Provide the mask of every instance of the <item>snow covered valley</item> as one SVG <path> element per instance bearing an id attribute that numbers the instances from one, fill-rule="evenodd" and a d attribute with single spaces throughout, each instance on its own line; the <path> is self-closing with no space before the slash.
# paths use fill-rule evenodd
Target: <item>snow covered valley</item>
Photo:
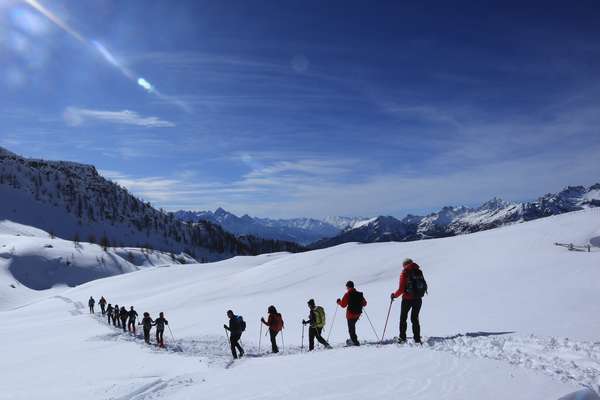
<path id="1" fill-rule="evenodd" d="M 21 279 L 10 259 L 21 251 L 24 237 L 3 233 L 1 286 L 0 365 L 2 372 L 0 399 L 291 399 L 379 399 L 384 397 L 410 399 L 597 399 L 600 383 L 600 249 L 593 247 L 591 252 L 569 251 L 552 243 L 586 244 L 600 236 L 600 209 L 590 209 L 463 236 L 406 243 L 349 244 L 298 254 L 281 253 L 251 257 L 238 257 L 216 263 L 178 265 L 160 262 L 160 267 L 137 267 L 124 274 L 109 274 L 73 288 L 57 286 L 47 290 L 19 289 L 8 286 Z M 385 322 L 390 293 L 397 288 L 401 262 L 407 256 L 420 264 L 429 283 L 429 294 L 424 298 L 421 319 L 424 346 L 392 344 L 392 337 L 398 335 L 399 302 L 394 302 L 384 344 L 377 343 Z M 101 316 L 88 314 L 87 299 L 92 296 L 149 313 L 154 317 L 163 310 L 173 333 L 165 331 L 166 349 L 146 345 L 142 339 L 111 326 Z M 345 348 L 347 333 L 343 312 L 336 312 L 335 300 L 343 294 L 346 280 L 352 279 L 368 300 L 366 311 L 376 330 L 374 334 L 366 315 L 358 322 L 358 336 L 366 346 Z M 307 317 L 307 299 L 313 298 L 328 312 L 326 330 L 334 349 L 302 352 L 302 319 Z M 271 356 L 264 336 L 259 354 L 260 318 L 273 303 L 285 319 L 283 352 Z M 248 356 L 232 363 L 223 326 L 228 308 L 243 316 L 249 326 L 241 339 Z M 103 250 L 89 247 L 91 262 L 80 267 L 92 269 Z M 84 243 L 81 258 L 89 251 Z"/>

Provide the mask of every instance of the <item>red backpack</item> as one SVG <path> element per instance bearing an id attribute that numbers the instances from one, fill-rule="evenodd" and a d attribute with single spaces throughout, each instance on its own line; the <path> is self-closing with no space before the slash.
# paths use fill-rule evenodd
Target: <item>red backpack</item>
<path id="1" fill-rule="evenodd" d="M 276 332 L 280 332 L 283 328 L 284 327 L 284 323 L 282 317 L 280 313 L 277 313 L 272 315 L 272 325 L 271 323 L 270 329 Z"/>

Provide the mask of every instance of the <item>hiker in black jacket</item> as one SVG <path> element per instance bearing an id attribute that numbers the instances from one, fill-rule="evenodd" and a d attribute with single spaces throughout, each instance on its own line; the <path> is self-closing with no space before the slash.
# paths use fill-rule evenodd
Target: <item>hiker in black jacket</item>
<path id="1" fill-rule="evenodd" d="M 122 306 L 119 312 L 120 322 L 121 320 L 121 326 L 124 332 L 126 331 L 127 327 L 127 323 L 128 313 L 124 306 Z"/>
<path id="2" fill-rule="evenodd" d="M 109 303 L 106 309 L 107 321 L 109 325 L 111 324 L 111 320 L 113 320 L 113 324 L 114 324 L 113 315 L 113 306 Z"/>
<path id="3" fill-rule="evenodd" d="M 143 316 L 144 316 L 140 323 L 138 324 L 143 326 L 144 340 L 147 344 L 150 344 L 150 332 L 152 327 L 155 323 L 150 316 L 148 312 L 144 312 Z"/>
<path id="4" fill-rule="evenodd" d="M 94 309 L 95 301 L 93 297 L 91 295 L 90 298 L 88 301 L 88 303 L 90 314 L 94 314 Z"/>
<path id="5" fill-rule="evenodd" d="M 118 305 L 119 304 L 115 304 L 113 311 L 113 326 L 118 326 L 119 328 L 121 327 L 120 318 L 120 309 Z"/>
<path id="6" fill-rule="evenodd" d="M 302 321 L 303 325 L 309 324 L 309 351 L 314 350 L 314 339 L 316 338 L 318 342 L 322 344 L 325 348 L 330 349 L 332 348 L 326 340 L 322 336 L 322 332 L 324 328 L 325 324 L 325 314 L 324 309 L 320 306 L 316 306 L 314 299 L 310 299 L 307 303 L 310 311 L 308 321 L 304 320 Z"/>
<path id="7" fill-rule="evenodd" d="M 227 315 L 229 319 L 229 326 L 225 325 L 224 326 L 225 329 L 230 332 L 230 337 L 229 337 L 231 349 L 232 354 L 234 359 L 238 359 L 238 353 L 237 355 L 236 348 L 239 352 L 239 357 L 242 357 L 244 355 L 244 351 L 239 342 L 241 338 L 242 333 L 245 329 L 245 323 L 242 317 L 234 314 L 232 310 L 228 310 Z"/>
<path id="8" fill-rule="evenodd" d="M 157 345 L 160 347 L 164 347 L 163 335 L 164 331 L 165 325 L 168 325 L 168 321 L 164 318 L 164 314 L 165 313 L 161 312 L 160 311 L 159 316 L 160 317 L 155 320 L 153 325 L 157 326 L 156 327 L 156 335 Z"/>
<path id="9" fill-rule="evenodd" d="M 269 316 L 266 322 L 264 318 L 260 318 L 262 323 L 268 326 L 269 330 L 271 344 L 273 353 L 279 353 L 278 347 L 276 341 L 276 337 L 283 328 L 284 324 L 281 314 L 277 312 L 276 307 L 272 305 L 268 307 L 268 312 Z"/>
<path id="10" fill-rule="evenodd" d="M 129 332 L 133 332 L 134 336 L 136 332 L 136 326 L 135 324 L 138 313 L 135 311 L 133 306 L 131 306 L 129 311 L 128 314 L 128 328 Z"/>

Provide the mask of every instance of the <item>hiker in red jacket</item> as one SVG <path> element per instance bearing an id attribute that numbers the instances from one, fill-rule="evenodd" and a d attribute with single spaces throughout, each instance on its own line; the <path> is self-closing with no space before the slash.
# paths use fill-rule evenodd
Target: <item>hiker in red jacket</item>
<path id="1" fill-rule="evenodd" d="M 337 298 L 337 304 L 343 308 L 347 308 L 346 316 L 350 338 L 347 342 L 348 345 L 353 344 L 351 345 L 360 346 L 356 333 L 356 324 L 362 313 L 362 309 L 368 304 L 362 292 L 355 290 L 353 281 L 348 281 L 346 284 L 347 291 L 341 299 Z"/>
<path id="2" fill-rule="evenodd" d="M 411 322 L 415 343 L 421 343 L 419 314 L 422 304 L 422 297 L 427 291 L 427 285 L 420 267 L 409 258 L 403 261 L 403 269 L 400 275 L 399 283 L 399 287 L 391 296 L 392 301 L 396 298 L 402 296 L 399 330 L 400 329 L 399 343 L 403 343 L 407 340 L 406 336 L 407 326 L 408 312 L 411 311 Z"/>
<path id="3" fill-rule="evenodd" d="M 276 307 L 272 305 L 268 307 L 268 319 L 266 322 L 263 317 L 261 320 L 262 323 L 268 326 L 272 348 L 272 353 L 278 353 L 278 347 L 276 341 L 276 337 L 283 328 L 284 324 L 281 314 L 277 312 Z"/>

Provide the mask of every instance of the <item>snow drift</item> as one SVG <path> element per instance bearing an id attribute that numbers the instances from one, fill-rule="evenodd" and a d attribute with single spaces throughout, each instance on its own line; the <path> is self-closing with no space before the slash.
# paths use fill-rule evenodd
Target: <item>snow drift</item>
<path id="1" fill-rule="evenodd" d="M 41 296 L 48 296 L 43 290 L 53 288 L 59 290 L 65 286 L 73 287 L 100 278 L 137 271 L 142 268 L 160 265 L 188 263 L 197 262 L 185 254 L 178 255 L 135 248 L 109 248 L 105 250 L 100 246 L 93 244 L 68 241 L 54 237 L 39 229 L 7 221 L 0 221 L 0 310 L 21 305 Z"/>

